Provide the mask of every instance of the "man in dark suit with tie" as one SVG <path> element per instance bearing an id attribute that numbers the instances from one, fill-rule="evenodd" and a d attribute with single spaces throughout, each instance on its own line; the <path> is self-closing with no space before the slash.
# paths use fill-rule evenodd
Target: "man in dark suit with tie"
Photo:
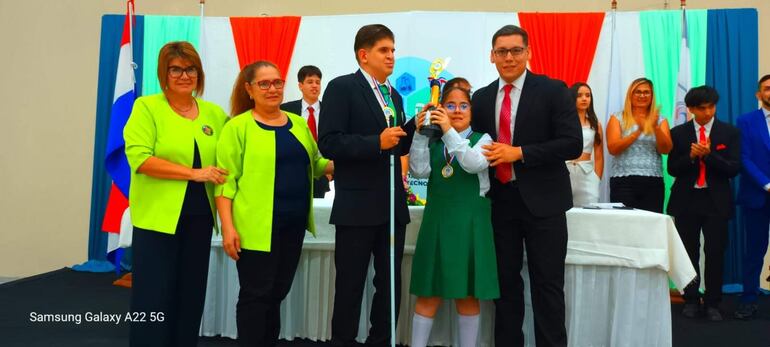
<path id="1" fill-rule="evenodd" d="M 715 118 L 716 106 L 719 96 L 714 88 L 707 86 L 700 86 L 689 90 L 684 99 L 690 113 L 694 115 L 693 119 L 672 129 L 671 134 L 673 148 L 668 157 L 667 167 L 670 175 L 676 178 L 671 190 L 667 212 L 674 217 L 675 224 L 692 263 L 699 274 L 700 236 L 702 231 L 704 240 L 706 289 L 702 309 L 700 305 L 701 296 L 699 292 L 700 278 L 699 276 L 684 289 L 685 306 L 682 312 L 684 316 L 692 319 L 703 311 L 709 321 L 722 321 L 722 316 L 719 309 L 722 294 L 724 250 L 727 243 L 728 221 L 734 214 L 733 196 L 730 181 L 740 171 L 740 132 L 734 127 Z"/>
<path id="2" fill-rule="evenodd" d="M 566 211 L 572 207 L 571 185 L 565 161 L 579 156 L 582 148 L 582 135 L 574 101 L 563 82 L 527 71 L 526 66 L 530 56 L 527 31 L 513 25 L 506 25 L 493 34 L 490 61 L 495 64 L 500 77 L 489 85 L 480 89 L 473 95 L 472 104 L 473 113 L 472 128 L 476 131 L 490 134 L 497 142 L 485 147 L 487 158 L 494 169 L 490 170 L 492 213 L 501 297 L 496 301 L 495 326 L 495 345 L 500 346 L 524 346 L 522 326 L 524 316 L 523 281 L 520 275 L 523 261 L 523 251 L 526 246 L 537 346 L 567 346 L 567 338 L 565 325 L 564 272 L 567 242 Z"/>
<path id="3" fill-rule="evenodd" d="M 375 292 L 370 313 L 371 328 L 366 342 L 371 346 L 388 346 L 390 339 L 390 177 L 394 174 L 395 206 L 395 306 L 397 311 L 400 303 L 400 268 L 403 251 L 406 225 L 410 221 L 401 174 L 400 156 L 408 153 L 414 129 L 414 122 L 405 123 L 402 98 L 388 80 L 394 68 L 394 34 L 384 25 L 374 24 L 362 27 L 355 36 L 354 50 L 360 69 L 354 73 L 335 78 L 328 84 L 324 96 L 324 104 L 320 118 L 319 147 L 324 156 L 335 161 L 335 198 L 329 223 L 336 225 L 335 265 L 336 269 L 335 294 L 332 323 L 332 344 L 336 346 L 353 346 L 357 335 L 364 284 L 370 259 L 373 254 L 375 274 L 374 281 Z M 391 154 L 396 156 L 393 171 L 389 167 Z"/>
<path id="4" fill-rule="evenodd" d="M 737 122 L 738 127 L 741 131 L 742 145 L 741 144 L 742 171 L 737 198 L 738 204 L 742 206 L 746 238 L 746 248 L 743 260 L 743 293 L 741 297 L 741 303 L 735 313 L 736 318 L 749 320 L 755 317 L 758 309 L 757 301 L 759 286 L 759 278 L 763 265 L 764 256 L 768 248 L 768 226 L 770 222 L 770 75 L 765 75 L 759 80 L 756 95 L 762 106 L 758 109 L 740 116 Z"/>
<path id="5" fill-rule="evenodd" d="M 300 68 L 297 75 L 298 86 L 302 94 L 302 98 L 282 104 L 280 107 L 283 111 L 290 112 L 301 116 L 308 122 L 308 126 L 316 142 L 318 141 L 318 134 L 317 130 L 319 121 L 318 120 L 322 104 L 319 99 L 321 87 L 321 82 L 322 74 L 318 67 L 311 65 L 307 65 Z M 329 191 L 329 182 L 330 176 L 322 176 L 314 180 L 314 188 L 313 192 L 314 198 L 323 198 L 325 193 Z"/>

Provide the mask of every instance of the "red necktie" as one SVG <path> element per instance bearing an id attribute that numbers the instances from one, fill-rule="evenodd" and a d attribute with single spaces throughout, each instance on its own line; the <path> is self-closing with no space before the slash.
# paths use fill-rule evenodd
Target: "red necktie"
<path id="1" fill-rule="evenodd" d="M 313 136 L 313 137 L 316 142 L 318 138 L 317 134 L 316 123 L 314 115 L 314 109 L 311 105 L 307 108 L 308 112 L 308 118 L 307 120 L 310 131 Z"/>
<path id="2" fill-rule="evenodd" d="M 512 145 L 511 126 L 511 102 L 510 93 L 513 87 L 512 85 L 506 84 L 503 89 L 504 91 L 504 95 L 500 111 L 499 129 L 497 142 Z M 512 178 L 512 167 L 510 163 L 499 164 L 495 169 L 495 177 L 503 184 L 508 183 Z"/>
<path id="3" fill-rule="evenodd" d="M 699 175 L 696 184 L 699 187 L 703 187 L 706 182 L 706 167 L 704 162 L 702 158 L 699 161 Z M 700 125 L 699 134 L 699 142 L 704 145 L 707 141 L 705 133 L 705 127 Z"/>

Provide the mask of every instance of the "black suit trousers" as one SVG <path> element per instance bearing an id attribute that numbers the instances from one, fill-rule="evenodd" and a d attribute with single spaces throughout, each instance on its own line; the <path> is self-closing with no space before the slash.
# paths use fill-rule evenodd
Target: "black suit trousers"
<path id="1" fill-rule="evenodd" d="M 181 215 L 174 235 L 134 227 L 133 238 L 133 278 L 130 309 L 136 318 L 145 320 L 130 323 L 129 346 L 136 347 L 196 346 L 204 304 L 207 280 L 212 229 L 214 221 L 212 215 Z M 163 321 L 152 317 L 156 314 L 162 314 Z"/>
<path id="2" fill-rule="evenodd" d="M 357 335 L 364 287 L 370 260 L 373 256 L 375 275 L 373 281 L 375 289 L 370 315 L 371 326 L 366 343 L 371 346 L 390 346 L 390 232 L 388 224 L 377 226 L 336 226 L 335 244 L 335 266 L 336 270 L 335 291 L 332 324 L 332 346 L 356 346 L 355 339 Z M 401 267 L 405 238 L 405 225 L 395 225 L 395 257 L 394 261 L 396 318 L 399 314 L 401 279 Z"/>
<path id="3" fill-rule="evenodd" d="M 535 326 L 536 346 L 567 346 L 567 337 L 565 323 L 564 273 L 567 244 L 567 234 L 566 217 L 563 212 L 547 217 L 536 217 L 527 208 L 515 183 L 502 185 L 493 180 L 493 187 L 496 191 L 495 198 L 492 202 L 492 217 L 497 258 L 499 283 L 501 297 L 495 301 L 495 346 L 524 346 L 524 335 L 522 329 L 524 314 L 524 284 L 520 274 L 523 262 L 523 252 L 526 248 Z"/>
<path id="4" fill-rule="evenodd" d="M 708 307 L 717 307 L 721 300 L 722 294 L 724 254 L 728 239 L 728 219 L 718 213 L 708 189 L 693 189 L 690 196 L 690 202 L 685 212 L 674 216 L 674 221 L 681 239 L 698 276 L 685 289 L 684 297 L 687 303 L 698 303 L 700 299 L 699 287 L 701 282 L 699 265 L 700 251 L 700 234 L 703 232 L 705 261 L 705 289 L 704 305 Z"/>
<path id="5" fill-rule="evenodd" d="M 236 307 L 236 322 L 238 330 L 238 342 L 241 347 L 268 347 L 277 345 L 280 331 L 280 305 L 289 292 L 291 288 L 301 254 L 306 224 L 304 220 L 288 223 L 281 223 L 274 219 L 274 224 L 271 236 L 271 250 L 267 252 L 243 249 L 236 264 L 239 280 L 240 288 L 238 300 Z"/>
<path id="6" fill-rule="evenodd" d="M 658 213 L 663 213 L 663 207 L 665 192 L 664 182 L 662 177 L 640 176 L 626 176 L 622 177 L 610 177 L 610 202 L 621 202 L 626 206 Z"/>

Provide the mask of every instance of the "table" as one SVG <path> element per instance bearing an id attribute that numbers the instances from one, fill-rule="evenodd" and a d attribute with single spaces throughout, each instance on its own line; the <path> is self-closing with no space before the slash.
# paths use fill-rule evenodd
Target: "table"
<path id="1" fill-rule="evenodd" d="M 567 212 L 569 236 L 565 273 L 566 322 L 570 346 L 671 346 L 671 319 L 668 277 L 681 289 L 694 278 L 695 273 L 670 216 L 639 210 L 592 210 L 576 208 Z M 328 224 L 332 201 L 317 199 L 314 203 L 317 237 L 307 235 L 292 289 L 281 307 L 281 338 L 291 340 L 298 337 L 321 341 L 330 339 L 335 276 L 334 263 L 334 227 Z M 235 308 L 239 289 L 235 264 L 221 249 L 221 240 L 212 243 L 207 293 L 200 333 L 204 336 L 236 337 Z M 407 226 L 405 252 L 402 265 L 402 298 L 397 333 L 397 343 L 408 344 L 411 336 L 411 318 L 416 298 L 408 294 L 412 257 L 422 215 L 422 207 L 410 207 L 412 222 Z M 435 318 L 430 345 L 458 345 L 457 326 L 453 302 L 445 301 Z M 478 346 L 493 346 L 494 305 L 483 300 Z M 371 266 L 364 293 L 358 340 L 362 343 L 368 330 L 369 307 L 374 290 L 371 281 L 373 270 Z M 527 345 L 535 346 L 530 295 L 525 295 L 526 314 L 524 328 Z M 530 292 L 526 265 L 521 273 L 525 281 L 525 292 Z"/>

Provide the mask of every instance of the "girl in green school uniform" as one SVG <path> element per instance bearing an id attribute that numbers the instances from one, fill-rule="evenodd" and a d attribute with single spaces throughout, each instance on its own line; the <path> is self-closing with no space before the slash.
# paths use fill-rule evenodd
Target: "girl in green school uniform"
<path id="1" fill-rule="evenodd" d="M 471 109 L 469 92 L 463 88 L 449 87 L 443 91 L 440 105 L 430 113 L 431 123 L 439 125 L 444 133 L 440 140 L 431 143 L 428 138 L 416 132 L 412 143 L 409 162 L 412 176 L 429 178 L 427 202 L 413 260 L 410 292 L 418 297 L 412 324 L 412 347 L 423 347 L 427 345 L 435 314 L 443 298 L 455 300 L 458 315 L 461 347 L 476 346 L 479 323 L 479 299 L 490 300 L 499 297 L 495 250 L 491 222 L 491 203 L 485 196 L 489 188 L 488 162 L 482 153 L 481 146 L 493 143 L 489 135 L 475 132 L 470 128 Z M 422 125 L 425 118 L 428 105 L 418 116 L 417 124 Z"/>

